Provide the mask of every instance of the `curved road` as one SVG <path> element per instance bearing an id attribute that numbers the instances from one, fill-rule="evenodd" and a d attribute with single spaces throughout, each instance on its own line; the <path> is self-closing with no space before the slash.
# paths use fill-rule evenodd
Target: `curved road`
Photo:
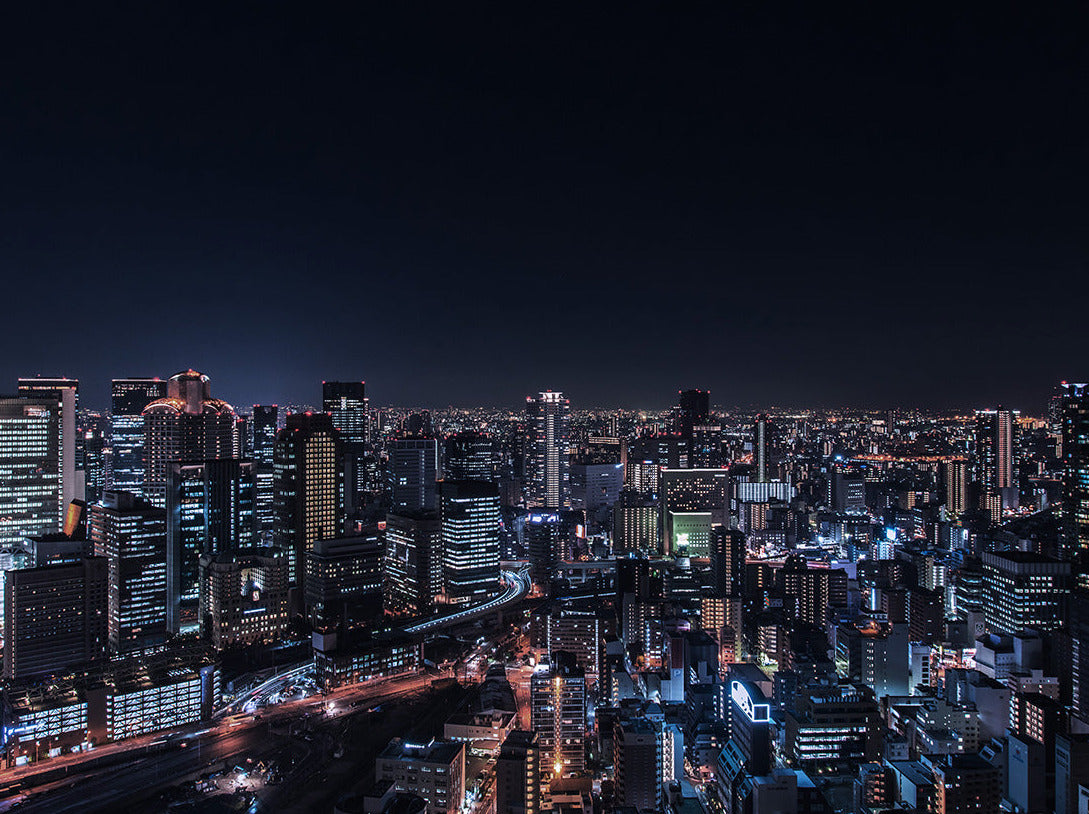
<path id="1" fill-rule="evenodd" d="M 503 593 L 479 605 L 468 608 L 446 616 L 403 628 L 403 632 L 413 634 L 430 632 L 461 623 L 495 611 L 524 597 L 531 590 L 531 582 L 527 570 L 523 570 L 517 572 L 508 570 L 501 571 L 501 577 L 506 587 Z"/>

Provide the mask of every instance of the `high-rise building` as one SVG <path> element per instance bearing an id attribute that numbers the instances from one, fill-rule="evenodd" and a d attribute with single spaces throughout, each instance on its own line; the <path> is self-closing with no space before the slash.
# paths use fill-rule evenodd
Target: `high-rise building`
<path id="1" fill-rule="evenodd" d="M 306 559 L 317 539 L 331 539 L 340 535 L 344 524 L 344 494 L 341 461 L 340 437 L 329 414 L 321 413 L 299 413 L 288 415 L 285 428 L 278 434 L 274 456 L 274 502 L 277 521 L 274 538 L 278 546 L 289 551 L 289 575 L 292 582 L 301 587 L 305 584 Z"/>
<path id="2" fill-rule="evenodd" d="M 616 801 L 618 806 L 632 807 L 640 811 L 647 810 L 662 811 L 663 793 L 663 743 L 661 723 L 642 717 L 616 720 L 613 737 L 614 753 L 614 769 L 616 789 Z"/>
<path id="3" fill-rule="evenodd" d="M 753 481 L 757 483 L 768 483 L 767 461 L 768 423 L 768 416 L 762 413 L 756 416 L 753 427 Z"/>
<path id="4" fill-rule="evenodd" d="M 713 595 L 717 597 L 742 597 L 745 593 L 746 550 L 746 542 L 744 534 L 738 530 L 721 525 L 716 525 L 711 528 L 710 541 L 711 582 Z"/>
<path id="5" fill-rule="evenodd" d="M 82 469 L 82 446 L 77 427 L 77 416 L 79 408 L 79 379 L 35 377 L 18 379 L 18 395 L 24 398 L 35 399 L 47 398 L 57 402 L 61 411 L 59 424 L 60 436 L 59 446 L 63 505 L 67 506 L 73 499 L 84 499 L 82 488 L 78 487 L 76 469 Z"/>
<path id="6" fill-rule="evenodd" d="M 1018 507 L 1018 491 L 1016 462 L 1017 436 L 1019 412 L 999 407 L 997 409 L 977 410 L 975 414 L 975 478 L 980 488 L 980 507 L 986 509 L 1000 506 L 1002 510 Z M 992 517 L 992 521 L 998 521 L 998 517 Z"/>
<path id="7" fill-rule="evenodd" d="M 710 420 L 710 398 L 709 391 L 694 389 L 679 392 L 678 396 L 679 400 L 677 429 L 683 436 L 688 437 L 692 435 L 694 427 L 708 424 Z"/>
<path id="8" fill-rule="evenodd" d="M 659 476 L 662 524 L 664 533 L 663 550 L 667 553 L 685 552 L 691 556 L 708 557 L 711 529 L 713 525 L 726 525 L 729 521 L 727 502 L 729 477 L 726 469 L 662 469 Z"/>
<path id="9" fill-rule="evenodd" d="M 105 493 L 101 502 L 89 508 L 88 537 L 94 548 L 94 554 L 108 560 L 108 633 L 112 653 L 124 654 L 142 651 L 164 645 L 167 632 L 167 543 L 166 512 L 127 492 L 110 490 Z"/>
<path id="10" fill-rule="evenodd" d="M 540 752 L 536 732 L 515 729 L 507 735 L 502 744 L 496 762 L 496 814 L 539 814 L 541 793 Z"/>
<path id="11" fill-rule="evenodd" d="M 446 440 L 444 446 L 443 474 L 445 478 L 460 480 L 493 480 L 495 476 L 495 468 L 493 458 L 492 440 L 490 436 L 469 430 L 451 434 Z"/>
<path id="12" fill-rule="evenodd" d="M 933 761 L 936 814 L 982 814 L 999 811 L 1002 798 L 1002 775 L 1000 767 L 989 762 L 978 754 L 952 754 L 939 761 Z"/>
<path id="13" fill-rule="evenodd" d="M 108 482 L 111 488 L 141 495 L 146 471 L 144 456 L 145 430 L 143 411 L 152 402 L 167 396 L 167 382 L 156 378 L 113 379 L 111 386 L 110 439 L 111 456 Z"/>
<path id="14" fill-rule="evenodd" d="M 968 509 L 968 462 L 962 459 L 953 459 L 942 462 L 942 474 L 946 497 L 946 507 L 948 512 L 955 517 L 961 517 Z"/>
<path id="15" fill-rule="evenodd" d="M 288 572 L 286 552 L 277 548 L 244 548 L 204 554 L 200 557 L 200 630 L 203 637 L 211 641 L 217 650 L 260 643 L 271 643 L 281 640 L 288 627 Z"/>
<path id="16" fill-rule="evenodd" d="M 0 398 L 0 546 L 7 548 L 20 545 L 27 536 L 60 531 L 68 504 L 64 499 L 61 451 L 61 436 L 62 402 L 46 397 L 42 398 Z"/>
<path id="17" fill-rule="evenodd" d="M 314 541 L 307 563 L 305 599 L 310 618 L 317 625 L 341 622 L 352 623 L 381 615 L 383 600 L 383 561 L 385 545 L 384 535 L 377 524 L 370 524 L 354 535 Z"/>
<path id="18" fill-rule="evenodd" d="M 435 597 L 443 592 L 442 526 L 437 512 L 422 510 L 417 512 L 387 515 L 385 539 L 386 545 L 383 568 L 384 578 L 384 605 L 388 612 L 413 616 L 427 614 L 432 611 Z"/>
<path id="19" fill-rule="evenodd" d="M 1071 564 L 1032 552 L 1012 551 L 983 553 L 983 597 L 984 619 L 989 632 L 1017 634 L 1026 628 L 1043 631 L 1057 630 L 1064 625 L 1064 604 L 1071 588 Z"/>
<path id="20" fill-rule="evenodd" d="M 535 583 L 547 589 L 550 584 L 557 566 L 562 559 L 563 541 L 563 526 L 558 512 L 532 512 L 525 519 L 524 534 L 528 558 L 530 562 L 530 576 Z"/>
<path id="21" fill-rule="evenodd" d="M 278 430 L 278 405 L 253 405 L 253 411 L 251 421 L 252 443 L 251 442 L 252 458 L 255 464 L 271 467 L 273 463 L 274 448 Z"/>
<path id="22" fill-rule="evenodd" d="M 443 559 L 443 574 L 446 594 L 451 601 L 463 601 L 495 589 L 499 576 L 500 547 L 499 543 L 500 521 L 499 487 L 493 482 L 448 480 L 441 483 L 440 494 Z"/>
<path id="23" fill-rule="evenodd" d="M 154 505 L 165 508 L 168 475 L 171 463 L 201 461 L 236 457 L 236 418 L 233 408 L 227 402 L 212 398 L 209 377 L 191 369 L 174 375 L 167 381 L 167 396 L 149 403 L 143 412 L 145 433 L 144 448 L 145 473 L 143 495 Z"/>
<path id="24" fill-rule="evenodd" d="M 530 695 L 531 699 L 531 728 L 537 734 L 540 747 L 541 780 L 570 776 L 585 770 L 586 680 L 584 672 L 573 654 L 559 651 L 550 654 L 550 665 L 541 665 L 531 677 Z"/>
<path id="25" fill-rule="evenodd" d="M 9 680 L 22 680 L 30 677 L 57 674 L 78 666 L 87 666 L 104 662 L 107 651 L 107 606 L 108 562 L 102 557 L 83 557 L 79 561 L 10 571 L 6 576 L 4 591 L 5 612 L 4 627 L 4 677 Z"/>
<path id="26" fill-rule="evenodd" d="M 331 416 L 334 427 L 340 435 L 342 468 L 344 473 L 346 507 L 350 509 L 356 507 L 358 494 L 366 490 L 366 471 L 364 463 L 368 438 L 368 411 L 369 401 L 365 395 L 365 381 L 324 381 L 322 389 L 322 410 Z"/>
<path id="27" fill-rule="evenodd" d="M 172 632 L 195 629 L 199 621 L 196 612 L 200 591 L 200 556 L 255 545 L 255 483 L 253 462 L 228 458 L 199 462 L 172 462 L 168 468 L 166 495 L 167 535 L 168 624 Z"/>
<path id="28" fill-rule="evenodd" d="M 538 397 L 527 397 L 526 411 L 529 439 L 527 450 L 527 482 L 529 503 L 534 507 L 547 508 L 568 508 L 570 503 L 568 431 L 570 404 L 561 392 L 546 391 L 540 393 Z"/>
<path id="29" fill-rule="evenodd" d="M 1062 526 L 1063 548 L 1067 556 L 1089 550 L 1089 384 L 1077 384 L 1063 383 L 1060 403 L 1062 460 L 1063 466 L 1062 495 Z"/>
<path id="30" fill-rule="evenodd" d="M 425 744 L 414 744 L 395 738 L 377 755 L 375 769 L 376 778 L 381 781 L 393 781 L 398 791 L 414 794 L 426 802 L 425 814 L 456 814 L 463 809 L 465 790 L 465 743 L 433 740 Z"/>
<path id="31" fill-rule="evenodd" d="M 107 481 L 106 439 L 101 427 L 93 427 L 81 432 L 83 454 L 84 474 L 84 498 L 87 503 L 91 503 L 99 501 L 106 487 Z"/>
<path id="32" fill-rule="evenodd" d="M 436 508 L 436 488 L 438 469 L 438 446 L 435 438 L 397 438 L 392 441 L 389 451 L 389 468 L 391 503 L 394 512 L 411 511 Z"/>
<path id="33" fill-rule="evenodd" d="M 644 556 L 660 553 L 660 506 L 659 502 L 632 490 L 624 489 L 614 507 L 613 519 L 614 523 L 613 537 L 615 554 L 633 553 Z"/>

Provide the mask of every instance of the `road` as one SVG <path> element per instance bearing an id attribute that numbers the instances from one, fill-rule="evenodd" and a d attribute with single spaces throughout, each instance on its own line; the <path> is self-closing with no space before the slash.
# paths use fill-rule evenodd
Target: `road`
<path id="1" fill-rule="evenodd" d="M 402 629 L 405 633 L 415 634 L 432 632 L 462 623 L 486 615 L 522 599 L 531 589 L 532 585 L 527 571 L 516 571 L 505 570 L 500 573 L 506 588 L 502 593 L 483 603 L 440 618 L 426 621 Z"/>
<path id="2" fill-rule="evenodd" d="M 273 735 L 273 729 L 309 718 L 323 723 L 364 710 L 364 706 L 383 703 L 427 689 L 435 676 L 414 674 L 401 678 L 350 686 L 324 697 L 319 696 L 269 707 L 260 718 L 232 716 L 224 719 L 186 740 L 178 739 L 165 752 L 153 750 L 155 740 L 162 741 L 165 732 L 149 739 L 114 744 L 115 752 L 126 752 L 128 759 L 115 765 L 81 772 L 77 761 L 67 764 L 73 773 L 27 791 L 30 796 L 17 807 L 19 812 L 59 814 L 110 809 L 124 810 L 135 798 L 146 797 L 161 788 L 178 783 L 187 777 L 250 758 L 255 761 L 296 749 L 302 755 L 282 786 L 268 786 L 257 795 L 262 801 L 282 796 L 284 787 L 314 775 L 330 744 L 302 744 L 285 735 Z M 37 766 L 38 773 L 52 772 L 58 765 L 59 759 Z M 15 771 L 0 773 L 0 783 L 15 780 Z M 86 761 L 99 757 L 96 750 L 82 757 Z M 30 772 L 18 776 L 33 781 Z M 263 810 L 278 810 L 274 802 Z M 188 734 L 195 727 L 177 731 Z"/>

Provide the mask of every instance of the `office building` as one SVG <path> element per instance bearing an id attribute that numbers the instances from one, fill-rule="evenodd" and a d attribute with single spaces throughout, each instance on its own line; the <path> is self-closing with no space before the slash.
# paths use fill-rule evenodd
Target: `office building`
<path id="1" fill-rule="evenodd" d="M 198 621 L 196 613 L 200 590 L 199 560 L 202 555 L 250 547 L 255 544 L 255 480 L 253 462 L 229 458 L 198 462 L 172 462 L 167 469 L 166 506 L 167 510 L 168 624 L 172 632 L 195 629 Z"/>
<path id="2" fill-rule="evenodd" d="M 112 490 L 105 493 L 101 502 L 89 507 L 88 536 L 96 556 L 105 558 L 109 562 L 108 631 L 110 650 L 117 654 L 140 652 L 162 646 L 166 642 L 168 600 L 166 511 L 128 492 Z"/>
<path id="3" fill-rule="evenodd" d="M 145 431 L 143 411 L 152 402 L 167 396 L 167 382 L 157 378 L 113 379 L 111 386 L 110 437 L 111 456 L 110 460 L 109 483 L 111 488 L 141 495 L 146 471 L 144 456 Z"/>
<path id="4" fill-rule="evenodd" d="M 813 687 L 800 694 L 793 709 L 784 710 L 785 729 L 784 750 L 792 766 L 813 775 L 850 773 L 858 764 L 880 760 L 882 745 L 881 714 L 877 700 L 870 688 L 860 685 L 841 685 L 833 687 Z"/>
<path id="5" fill-rule="evenodd" d="M 433 438 L 397 438 L 392 441 L 389 450 L 389 469 L 391 502 L 393 513 L 436 508 L 438 464 L 438 449 L 437 440 Z"/>
<path id="6" fill-rule="evenodd" d="M 570 404 L 561 392 L 545 391 L 535 397 L 527 397 L 526 410 L 528 436 L 526 468 L 526 476 L 529 506 L 556 509 L 570 507 L 568 431 Z"/>
<path id="7" fill-rule="evenodd" d="M 60 411 L 58 427 L 60 434 L 58 447 L 61 478 L 61 499 L 65 507 L 74 499 L 85 499 L 81 482 L 77 482 L 77 470 L 82 471 L 82 438 L 78 435 L 77 416 L 79 408 L 79 383 L 78 379 L 36 377 L 18 379 L 18 395 L 29 400 L 48 399 L 56 402 Z"/>
<path id="8" fill-rule="evenodd" d="M 305 599 L 309 615 L 317 625 L 340 622 L 354 623 L 381 615 L 383 602 L 383 577 L 382 566 L 386 543 L 382 532 L 376 524 L 365 527 L 356 535 L 314 541 L 307 563 Z"/>
<path id="9" fill-rule="evenodd" d="M 726 469 L 662 469 L 659 474 L 660 486 L 661 513 L 663 528 L 663 550 L 666 554 L 685 553 L 694 557 L 708 557 L 711 528 L 715 525 L 728 525 L 729 519 L 727 502 L 729 477 Z"/>
<path id="10" fill-rule="evenodd" d="M 1062 533 L 1063 549 L 1067 556 L 1089 550 L 1089 384 L 1077 384 L 1063 383 L 1060 401 L 1061 449 L 1062 459 Z"/>
<path id="11" fill-rule="evenodd" d="M 289 576 L 293 584 L 302 587 L 305 583 L 306 560 L 315 540 L 336 538 L 344 526 L 344 494 L 341 469 L 340 438 L 329 414 L 300 413 L 288 415 L 285 428 L 278 434 L 274 456 L 274 505 L 276 517 L 275 544 L 289 552 Z"/>
<path id="12" fill-rule="evenodd" d="M 586 689 L 585 674 L 574 655 L 561 651 L 550 653 L 550 664 L 539 666 L 532 676 L 530 684 L 531 728 L 538 736 L 541 753 L 540 761 L 542 781 L 578 774 L 585 769 Z"/>
<path id="13" fill-rule="evenodd" d="M 634 554 L 644 556 L 660 553 L 660 542 L 661 536 L 660 525 L 661 509 L 658 501 L 638 492 L 626 489 L 621 492 L 614 507 L 613 522 L 613 550 L 617 555 Z"/>
<path id="14" fill-rule="evenodd" d="M 602 673 L 604 662 L 604 632 L 602 620 L 598 613 L 592 610 L 580 610 L 568 607 L 560 607 L 549 613 L 545 621 L 546 627 L 546 645 L 549 652 L 561 651 L 572 654 L 589 679 L 596 680 Z"/>
<path id="15" fill-rule="evenodd" d="M 358 505 L 359 495 L 367 490 L 365 460 L 368 438 L 368 415 L 369 401 L 365 394 L 365 381 L 324 381 L 322 387 L 322 411 L 331 416 L 333 425 L 341 439 L 340 458 L 344 481 L 346 509 L 354 509 Z"/>
<path id="16" fill-rule="evenodd" d="M 493 480 L 495 476 L 492 439 L 489 435 L 469 430 L 453 433 L 445 440 L 442 470 L 445 478 L 456 480 Z"/>
<path id="17" fill-rule="evenodd" d="M 36 676 L 61 675 L 70 669 L 101 664 L 106 660 L 108 641 L 108 561 L 101 557 L 83 557 L 79 561 L 10 571 L 6 575 L 4 590 L 5 615 L 4 622 L 4 678 L 10 681 L 19 681 Z"/>
<path id="18" fill-rule="evenodd" d="M 393 781 L 398 792 L 412 793 L 427 802 L 426 814 L 458 814 L 462 809 L 465 792 L 465 747 L 464 743 L 433 740 L 426 744 L 412 744 L 395 737 L 377 757 L 375 772 L 377 780 Z"/>
<path id="19" fill-rule="evenodd" d="M 841 623 L 835 629 L 835 664 L 838 675 L 853 684 L 863 684 L 873 689 L 877 697 L 907 695 L 909 691 L 909 643 L 908 626 L 907 622 L 887 623 L 863 620 L 857 623 Z"/>
<path id="20" fill-rule="evenodd" d="M 498 582 L 500 551 L 499 541 L 500 509 L 498 486 L 492 482 L 447 480 L 442 483 L 440 490 L 443 557 L 443 575 L 446 595 L 451 602 L 466 601 L 479 594 L 494 590 Z"/>
<path id="21" fill-rule="evenodd" d="M 199 618 L 201 635 L 218 650 L 263 643 L 275 643 L 282 639 L 288 628 L 288 561 L 285 552 L 276 548 L 245 548 L 202 554 L 199 560 L 200 584 Z"/>
<path id="22" fill-rule="evenodd" d="M 180 462 L 195 462 L 236 457 L 236 416 L 230 404 L 211 397 L 210 381 L 207 376 L 191 369 L 174 375 L 167 381 L 167 396 L 149 403 L 143 412 L 145 434 L 144 447 L 145 476 L 142 495 L 155 506 L 166 507 L 167 481 L 171 465 Z"/>
<path id="23" fill-rule="evenodd" d="M 1071 586 L 1071 563 L 1030 552 L 1004 551 L 983 554 L 983 597 L 984 619 L 989 632 L 1018 634 L 1026 628 L 1043 631 L 1058 630 L 1063 624 L 1063 607 Z"/>
<path id="24" fill-rule="evenodd" d="M 7 548 L 20 545 L 25 537 L 60 531 L 68 504 L 64 499 L 64 476 L 61 455 L 61 429 L 63 402 L 48 398 L 10 398 L 0 398 L 0 546 Z"/>
<path id="25" fill-rule="evenodd" d="M 255 464 L 272 467 L 276 439 L 278 432 L 278 405 L 253 405 L 253 412 L 251 418 L 251 457 Z"/>
<path id="26" fill-rule="evenodd" d="M 686 437 L 691 436 L 694 427 L 710 424 L 710 398 L 709 391 L 692 389 L 678 392 L 679 403 L 678 410 L 677 432 Z"/>
<path id="27" fill-rule="evenodd" d="M 88 503 L 99 502 L 107 485 L 107 458 L 106 453 L 107 445 L 105 435 L 100 427 L 94 427 L 81 433 L 83 460 L 84 500 Z"/>
<path id="28" fill-rule="evenodd" d="M 605 507 L 610 507 L 617 502 L 624 484 L 624 465 L 620 463 L 585 463 L 576 461 L 570 465 L 571 508 L 586 511 L 588 518 Z"/>
<path id="29" fill-rule="evenodd" d="M 536 584 L 548 589 L 557 567 L 563 558 L 564 540 L 564 527 L 558 512 L 532 512 L 525 518 L 524 535 L 527 554 L 530 564 L 530 576 Z"/>
<path id="30" fill-rule="evenodd" d="M 496 762 L 496 814 L 539 814 L 541 801 L 540 752 L 536 732 L 515 729 L 507 735 L 502 744 Z"/>
<path id="31" fill-rule="evenodd" d="M 384 566 L 384 607 L 391 614 L 413 616 L 430 614 L 433 609 L 435 597 L 443 592 L 442 524 L 437 512 L 424 510 L 418 512 L 388 515 L 386 521 Z"/>

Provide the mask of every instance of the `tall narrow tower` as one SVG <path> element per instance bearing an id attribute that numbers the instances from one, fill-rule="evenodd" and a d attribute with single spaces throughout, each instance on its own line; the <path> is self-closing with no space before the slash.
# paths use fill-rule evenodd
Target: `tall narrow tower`
<path id="1" fill-rule="evenodd" d="M 527 397 L 527 418 L 529 438 L 527 467 L 528 495 L 532 506 L 544 508 L 569 508 L 570 502 L 568 431 L 570 404 L 561 392 L 544 391 L 537 398 Z"/>

